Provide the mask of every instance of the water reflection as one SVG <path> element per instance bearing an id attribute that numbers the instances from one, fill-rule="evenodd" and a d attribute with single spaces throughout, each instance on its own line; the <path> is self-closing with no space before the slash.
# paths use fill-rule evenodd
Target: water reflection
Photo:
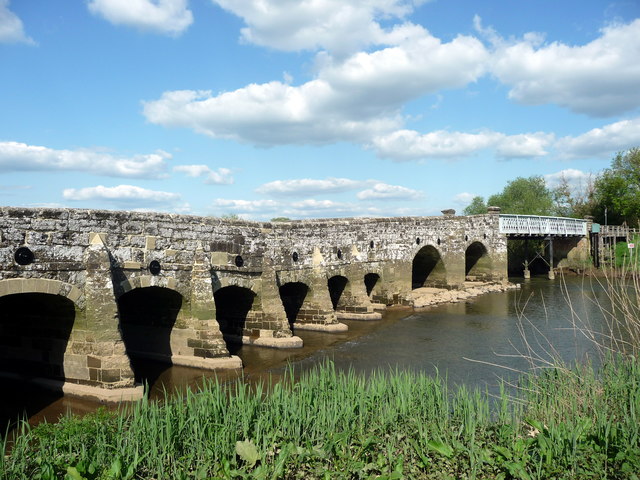
<path id="1" fill-rule="evenodd" d="M 281 377 L 291 363 L 299 373 L 327 359 L 332 360 L 338 369 L 351 369 L 366 374 L 376 370 L 399 369 L 446 374 L 449 383 L 494 389 L 502 375 L 513 376 L 513 370 L 526 370 L 530 365 L 521 355 L 556 353 L 569 362 L 595 353 L 595 349 L 588 339 L 569 328 L 571 319 L 576 315 L 598 325 L 602 314 L 590 299 L 605 299 L 601 289 L 593 289 L 580 278 L 566 278 L 566 286 L 561 279 L 535 278 L 523 284 L 522 290 L 488 294 L 467 302 L 441 305 L 418 310 L 396 308 L 388 310 L 381 321 L 368 322 L 348 321 L 349 331 L 333 334 L 305 331 L 294 332 L 304 340 L 304 348 L 292 350 L 281 350 L 247 346 L 240 347 L 237 353 L 245 366 L 243 371 L 213 372 L 183 367 L 152 364 L 145 366 L 153 373 L 147 378 L 155 378 L 150 390 L 151 398 L 161 398 L 165 391 L 197 389 L 205 378 L 214 378 L 226 382 L 243 375 L 247 382 Z M 65 397 L 50 399 L 51 403 L 43 408 L 44 395 L 29 393 L 18 385 L 11 387 L 17 395 L 3 395 L 0 408 L 5 419 L 26 411 L 32 424 L 46 419 L 51 422 L 67 410 L 82 413 L 96 409 L 100 404 Z M 565 287 L 572 299 L 573 315 L 563 294 Z M 519 312 L 523 307 L 524 313 L 519 323 Z M 500 368 L 492 364 L 504 365 L 511 370 Z"/>

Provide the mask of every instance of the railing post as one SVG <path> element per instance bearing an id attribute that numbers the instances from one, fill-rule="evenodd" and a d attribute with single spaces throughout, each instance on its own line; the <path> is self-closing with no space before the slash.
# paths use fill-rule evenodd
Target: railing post
<path id="1" fill-rule="evenodd" d="M 551 280 L 555 279 L 554 267 L 553 262 L 553 237 L 549 236 L 549 262 L 550 270 L 548 276 L 549 279 Z"/>

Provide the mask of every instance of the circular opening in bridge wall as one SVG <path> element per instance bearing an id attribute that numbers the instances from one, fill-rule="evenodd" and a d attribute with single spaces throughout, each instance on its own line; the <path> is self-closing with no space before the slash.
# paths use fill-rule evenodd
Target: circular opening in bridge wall
<path id="1" fill-rule="evenodd" d="M 293 252 L 292 256 L 292 260 L 295 262 L 297 262 L 299 260 L 299 256 L 297 252 Z"/>
<path id="2" fill-rule="evenodd" d="M 420 245 L 421 241 L 422 240 L 418 237 L 417 236 L 416 240 L 415 240 L 417 245 Z"/>
<path id="3" fill-rule="evenodd" d="M 441 244 L 441 240 L 439 237 L 437 240 L 437 245 L 440 245 Z"/>
<path id="4" fill-rule="evenodd" d="M 161 264 L 156 260 L 154 260 L 149 263 L 149 272 L 153 275 L 159 275 L 161 271 Z"/>
<path id="5" fill-rule="evenodd" d="M 341 249 L 338 249 L 337 252 L 337 257 L 338 259 L 342 259 L 342 253 Z"/>
<path id="6" fill-rule="evenodd" d="M 28 265 L 34 262 L 34 255 L 32 251 L 27 247 L 21 247 L 16 250 L 14 257 L 16 263 L 23 266 Z"/>
<path id="7" fill-rule="evenodd" d="M 468 237 L 469 236 L 465 235 L 465 241 L 468 241 Z"/>
<path id="8" fill-rule="evenodd" d="M 237 267 L 241 267 L 244 265 L 244 261 L 242 257 L 243 256 L 237 255 L 235 258 L 235 264 Z"/>

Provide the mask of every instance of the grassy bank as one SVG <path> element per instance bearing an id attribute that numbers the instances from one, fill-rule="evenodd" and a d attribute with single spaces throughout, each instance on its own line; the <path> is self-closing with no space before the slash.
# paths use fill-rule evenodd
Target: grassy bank
<path id="1" fill-rule="evenodd" d="M 268 393 L 237 382 L 233 393 L 211 381 L 199 394 L 187 392 L 165 404 L 138 402 L 127 415 L 99 412 L 81 418 L 69 417 L 57 424 L 41 425 L 21 435 L 0 467 L 3 479 L 102 478 L 184 479 L 199 478 L 574 478 L 636 478 L 634 472 L 640 472 L 640 367 L 633 358 L 607 362 L 597 375 L 588 368 L 546 370 L 540 375 L 523 378 L 514 398 L 504 393 L 497 401 L 464 389 L 449 392 L 442 379 L 414 373 L 395 372 L 368 377 L 336 371 L 331 364 L 322 365 L 304 375 L 299 381 L 274 385 Z"/>

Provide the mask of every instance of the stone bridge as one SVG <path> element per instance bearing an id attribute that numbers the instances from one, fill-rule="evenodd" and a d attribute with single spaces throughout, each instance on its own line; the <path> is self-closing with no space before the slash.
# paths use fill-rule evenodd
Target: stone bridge
<path id="1" fill-rule="evenodd" d="M 303 341 L 293 333 L 305 329 L 333 332 L 347 329 L 340 319 L 377 320 L 386 305 L 407 304 L 411 289 L 423 286 L 459 288 L 468 280 L 507 281 L 507 234 L 501 231 L 499 210 L 476 216 L 456 216 L 448 212 L 440 217 L 362 218 L 265 223 L 168 214 L 66 209 L 35 209 L 4 207 L 0 211 L 0 370 L 6 374 L 57 385 L 66 392 L 113 400 L 139 397 L 142 393 L 136 382 L 136 358 L 149 358 L 175 364 L 209 369 L 242 367 L 240 359 L 233 355 L 240 344 L 287 348 L 301 347 Z"/>

